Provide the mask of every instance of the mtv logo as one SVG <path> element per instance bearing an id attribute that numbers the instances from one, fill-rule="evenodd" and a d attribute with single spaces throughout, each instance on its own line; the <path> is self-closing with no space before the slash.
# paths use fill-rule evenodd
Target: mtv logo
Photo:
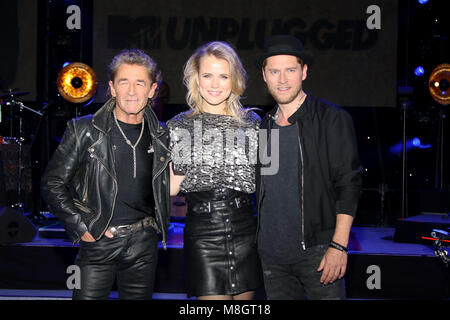
<path id="1" fill-rule="evenodd" d="M 145 16 L 136 18 L 132 18 L 128 16 L 108 16 L 108 30 L 107 34 L 108 40 L 108 49 L 120 49 L 134 47 L 138 47 L 142 49 L 161 49 L 161 17 L 151 16 Z"/>

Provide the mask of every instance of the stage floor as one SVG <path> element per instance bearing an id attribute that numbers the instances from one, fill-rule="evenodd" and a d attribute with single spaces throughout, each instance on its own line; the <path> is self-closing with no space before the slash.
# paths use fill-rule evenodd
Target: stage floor
<path id="1" fill-rule="evenodd" d="M 353 226 L 351 232 L 346 280 L 347 295 L 351 299 L 392 299 L 427 298 L 446 299 L 448 295 L 448 270 L 436 256 L 431 245 L 394 242 L 395 227 L 379 227 Z M 3 258 L 0 262 L 0 299 L 70 299 L 71 293 L 66 286 L 67 273 L 66 268 L 72 264 L 75 258 L 78 248 L 67 239 L 59 238 L 42 238 L 38 234 L 32 242 L 0 247 L 0 254 Z M 184 288 L 184 274 L 183 235 L 184 223 L 172 222 L 166 250 L 160 249 L 154 299 L 172 300 L 187 299 Z M 112 291 L 111 299 L 117 299 L 117 292 Z M 263 290 L 257 296 L 261 299 L 265 298 Z"/>
<path id="2" fill-rule="evenodd" d="M 390 227 L 378 227 L 352 226 L 349 247 L 349 254 L 372 254 L 420 256 L 426 256 L 433 257 L 435 256 L 431 240 L 430 245 L 395 242 L 393 239 L 396 228 Z M 41 238 L 38 233 L 33 241 L 28 243 L 14 244 L 15 246 L 46 247 L 78 247 L 78 244 L 74 245 L 68 238 Z M 167 247 L 169 249 L 183 249 L 183 237 L 184 223 L 172 223 L 170 225 Z M 56 228 L 53 232 L 63 232 L 63 229 Z M 159 248 L 162 249 L 163 247 L 160 241 Z"/>
<path id="3" fill-rule="evenodd" d="M 395 230 L 393 227 L 362 227 L 354 226 L 351 230 L 352 235 L 359 245 L 361 247 L 354 249 L 350 248 L 350 254 L 373 254 L 393 255 L 426 256 L 433 257 L 435 256 L 434 251 L 432 248 L 432 241 L 429 245 L 406 243 L 402 243 L 393 241 Z"/>

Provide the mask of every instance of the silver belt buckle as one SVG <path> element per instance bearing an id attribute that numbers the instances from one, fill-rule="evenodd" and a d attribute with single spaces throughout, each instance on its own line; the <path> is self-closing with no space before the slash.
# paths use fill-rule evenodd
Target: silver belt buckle
<path id="1" fill-rule="evenodd" d="M 122 237 L 126 235 L 127 234 L 122 234 L 121 230 L 129 230 L 131 226 L 129 225 L 122 225 L 120 226 L 114 226 L 110 228 L 109 229 L 113 236 Z"/>

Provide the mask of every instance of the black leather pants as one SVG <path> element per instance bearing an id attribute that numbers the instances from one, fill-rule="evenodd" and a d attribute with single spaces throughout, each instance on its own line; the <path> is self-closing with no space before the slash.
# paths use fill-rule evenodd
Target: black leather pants
<path id="1" fill-rule="evenodd" d="M 156 232 L 153 228 L 149 227 L 134 234 L 123 237 L 115 237 L 111 239 L 104 236 L 99 240 L 95 242 L 81 242 L 79 252 L 75 263 L 80 267 L 81 282 L 80 289 L 75 289 L 73 293 L 73 299 L 77 300 L 98 299 L 107 299 L 117 276 L 117 283 L 119 295 L 119 299 L 152 299 L 158 253 L 157 248 L 158 238 Z"/>

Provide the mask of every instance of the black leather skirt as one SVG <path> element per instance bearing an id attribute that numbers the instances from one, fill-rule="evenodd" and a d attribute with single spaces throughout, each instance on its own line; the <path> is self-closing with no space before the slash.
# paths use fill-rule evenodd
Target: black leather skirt
<path id="1" fill-rule="evenodd" d="M 184 248 L 187 264 L 187 296 L 224 295 L 234 295 L 255 290 L 263 285 L 262 271 L 257 251 L 255 239 L 256 235 L 256 218 L 251 196 L 247 194 L 229 189 L 218 189 L 209 191 L 187 193 L 188 211 L 186 217 L 186 224 L 184 232 Z"/>

